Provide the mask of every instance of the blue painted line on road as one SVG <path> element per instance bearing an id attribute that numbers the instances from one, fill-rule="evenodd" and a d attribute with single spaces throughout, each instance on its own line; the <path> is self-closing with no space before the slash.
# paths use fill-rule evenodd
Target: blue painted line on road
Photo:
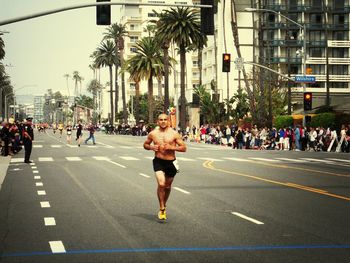
<path id="1" fill-rule="evenodd" d="M 173 247 L 165 248 L 126 248 L 113 249 L 93 250 L 76 250 L 66 251 L 66 253 L 39 252 L 33 252 L 11 253 L 3 253 L 0 257 L 24 257 L 35 256 L 48 255 L 71 254 L 93 254 L 106 253 L 104 254 L 113 253 L 127 253 L 168 252 L 180 252 L 185 251 L 189 252 L 204 251 L 247 251 L 270 250 L 283 250 L 290 249 L 288 250 L 299 249 L 350 249 L 350 245 L 288 245 L 284 246 L 239 246 L 217 247 L 196 247 L 180 248 Z"/>

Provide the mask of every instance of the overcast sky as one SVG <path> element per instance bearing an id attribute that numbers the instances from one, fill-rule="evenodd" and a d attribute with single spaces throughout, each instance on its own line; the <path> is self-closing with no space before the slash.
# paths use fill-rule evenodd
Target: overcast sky
<path id="1" fill-rule="evenodd" d="M 59 91 L 64 95 L 68 95 L 66 80 L 63 75 L 68 73 L 71 77 L 73 71 L 78 71 L 84 79 L 83 84 L 83 90 L 86 89 L 86 85 L 93 77 L 93 73 L 89 66 L 92 61 L 89 57 L 99 44 L 105 31 L 105 27 L 96 25 L 96 7 L 88 7 L 90 8 L 77 9 L 2 26 L 0 26 L 0 31 L 9 31 L 3 37 L 5 44 L 5 54 L 4 64 L 7 65 L 6 71 L 10 76 L 16 94 L 21 95 L 31 94 L 42 95 L 47 92 L 47 89 L 52 89 L 54 92 Z M 94 3 L 94 0 L 86 1 L 60 0 L 0 0 L 0 21 L 54 9 L 85 3 Z M 112 8 L 112 21 L 119 22 L 118 5 Z M 108 73 L 106 68 L 103 72 L 101 81 L 104 83 L 108 80 Z M 73 94 L 74 88 L 74 82 L 70 77 L 69 82 L 70 94 Z"/>

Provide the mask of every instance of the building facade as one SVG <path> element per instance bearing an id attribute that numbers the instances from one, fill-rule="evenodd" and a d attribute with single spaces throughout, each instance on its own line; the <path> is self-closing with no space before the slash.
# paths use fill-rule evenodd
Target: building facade
<path id="1" fill-rule="evenodd" d="M 349 18 L 350 8 L 348 0 L 258 0 L 252 2 L 252 7 L 259 10 L 252 13 L 254 33 L 255 61 L 278 69 L 280 73 L 287 74 L 293 78 L 298 75 L 303 75 L 307 74 L 315 77 L 316 81 L 312 83 L 300 83 L 290 82 L 292 112 L 303 112 L 303 92 L 313 92 L 313 109 L 328 105 L 339 111 L 350 111 L 350 74 L 349 69 L 350 63 L 349 50 L 350 46 L 349 31 Z M 288 21 L 284 16 L 296 22 Z M 297 25 L 306 26 L 306 30 Z M 305 58 L 303 53 L 305 48 Z"/>

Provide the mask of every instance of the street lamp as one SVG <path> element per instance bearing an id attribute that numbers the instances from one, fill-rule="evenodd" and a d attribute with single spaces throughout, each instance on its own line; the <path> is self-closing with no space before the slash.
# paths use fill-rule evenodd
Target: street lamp
<path id="1" fill-rule="evenodd" d="M 14 94 L 12 93 L 5 95 L 5 118 L 8 122 L 9 119 L 8 116 L 8 108 L 7 101 L 9 96 L 12 96 L 13 98 Z"/>
<path id="2" fill-rule="evenodd" d="M 281 17 L 282 17 L 287 20 L 296 25 L 300 28 L 300 34 L 303 40 L 303 44 L 302 55 L 303 57 L 302 62 L 303 68 L 302 66 L 303 75 L 307 74 L 306 73 L 306 58 L 307 60 L 306 51 L 306 24 L 304 21 L 304 25 L 301 24 L 276 11 L 268 9 L 247 8 L 246 8 L 245 7 L 245 11 L 250 12 L 268 12 L 276 14 Z M 304 81 L 303 86 L 303 93 L 305 93 L 306 89 L 306 84 Z"/>

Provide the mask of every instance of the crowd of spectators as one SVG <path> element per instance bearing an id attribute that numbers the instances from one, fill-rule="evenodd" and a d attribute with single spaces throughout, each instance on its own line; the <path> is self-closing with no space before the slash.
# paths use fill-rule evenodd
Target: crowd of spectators
<path id="1" fill-rule="evenodd" d="M 266 127 L 258 128 L 256 124 L 250 128 L 244 128 L 234 125 L 228 125 L 224 126 L 216 125 L 203 125 L 199 128 L 195 127 L 187 127 L 183 137 L 187 141 L 201 142 L 209 144 L 216 144 L 231 147 L 235 149 L 277 150 L 313 151 L 335 151 L 350 152 L 350 125 L 342 125 L 341 129 L 339 133 L 334 129 L 319 127 L 303 127 L 299 124 L 294 127 L 286 127 L 278 129 L 274 128 L 271 129 Z"/>
<path id="2" fill-rule="evenodd" d="M 22 138 L 24 126 L 24 122 L 14 121 L 15 120 L 10 118 L 8 122 L 5 121 L 1 123 L 0 128 L 0 135 L 1 155 L 4 156 L 13 155 L 17 153 L 22 150 L 23 140 Z"/>

